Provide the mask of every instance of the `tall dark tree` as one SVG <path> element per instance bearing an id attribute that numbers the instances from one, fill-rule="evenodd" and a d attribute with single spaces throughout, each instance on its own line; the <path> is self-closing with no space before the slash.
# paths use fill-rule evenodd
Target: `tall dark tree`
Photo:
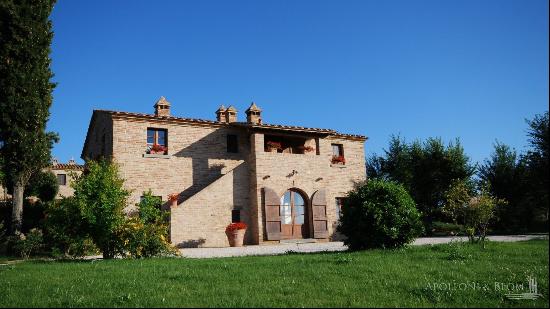
<path id="1" fill-rule="evenodd" d="M 22 224 L 23 198 L 24 190 L 32 174 L 41 169 L 49 163 L 52 144 L 57 140 L 57 135 L 45 132 L 45 128 L 50 114 L 49 109 L 52 103 L 52 92 L 55 85 L 51 81 L 53 74 L 50 68 L 50 47 L 53 35 L 51 22 L 49 18 L 55 2 L 51 0 L 2 0 L 0 4 L 0 139 L 3 145 L 0 154 L 4 160 L 4 173 L 14 183 L 13 190 L 12 232 L 20 230 Z"/>
<path id="2" fill-rule="evenodd" d="M 529 223 L 536 228 L 541 229 L 548 230 L 549 206 L 549 172 L 549 143 L 550 137 L 548 129 L 549 123 L 549 114 L 548 111 L 541 115 L 537 115 L 531 120 L 527 121 L 529 126 L 528 133 L 530 149 L 524 157 L 527 167 L 527 177 L 528 187 L 526 201 L 529 208 L 529 217 L 533 220 Z"/>
<path id="3" fill-rule="evenodd" d="M 495 227 L 498 232 L 524 232 L 526 228 L 525 224 L 526 216 L 526 209 L 524 201 L 524 193 L 527 188 L 525 184 L 525 165 L 515 150 L 504 144 L 498 142 L 494 145 L 494 149 L 490 158 L 481 165 L 478 172 L 479 180 L 483 183 L 489 183 L 490 194 L 498 198 L 506 200 L 509 203 L 504 207 L 497 209 L 497 216 L 498 220 L 495 224 Z"/>
<path id="4" fill-rule="evenodd" d="M 454 180 L 468 180 L 475 173 L 475 167 L 471 164 L 462 147 L 459 140 L 445 146 L 440 138 L 428 138 L 425 142 L 417 141 L 409 143 L 397 136 L 391 136 L 389 147 L 385 152 L 384 156 L 377 157 L 373 156 L 367 162 L 367 170 L 377 177 L 401 183 L 411 195 L 422 213 L 425 224 L 428 228 L 432 221 L 442 218 L 441 209 L 445 199 L 444 195 L 447 190 Z"/>

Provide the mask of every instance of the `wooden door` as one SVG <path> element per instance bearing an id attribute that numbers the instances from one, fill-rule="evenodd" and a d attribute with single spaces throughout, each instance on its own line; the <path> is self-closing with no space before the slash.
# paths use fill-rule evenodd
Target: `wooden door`
<path id="1" fill-rule="evenodd" d="M 280 207 L 281 229 L 281 239 L 301 239 L 308 236 L 307 235 L 306 202 L 300 193 L 293 190 L 288 190 L 281 198 Z"/>
<path id="2" fill-rule="evenodd" d="M 314 238 L 328 238 L 328 224 L 327 211 L 326 194 L 324 189 L 320 189 L 313 194 L 312 199 L 312 210 L 313 226 L 313 230 Z"/>

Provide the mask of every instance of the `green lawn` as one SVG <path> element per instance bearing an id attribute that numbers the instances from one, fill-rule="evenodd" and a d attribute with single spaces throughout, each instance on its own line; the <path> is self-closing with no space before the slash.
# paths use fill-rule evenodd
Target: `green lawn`
<path id="1" fill-rule="evenodd" d="M 62 262 L 27 261 L 0 267 L 0 307 L 48 306 L 65 307 L 98 307 L 105 306 L 126 307 L 203 306 L 240 307 L 310 307 L 314 306 L 353 307 L 402 307 L 406 306 L 419 307 L 449 306 L 468 307 L 548 307 L 548 273 L 549 267 L 548 240 L 512 243 L 489 243 L 486 250 L 468 244 L 458 248 L 447 245 L 414 247 L 395 251 L 377 250 L 351 253 L 295 254 L 281 256 L 232 258 L 200 260 L 184 259 L 165 259 Z M 532 275 L 538 282 L 538 291 L 544 297 L 536 301 L 524 300 L 506 300 L 506 291 L 495 289 L 495 282 L 521 284 L 527 289 L 527 275 Z M 434 291 L 434 283 L 439 284 Z M 480 289 L 474 288 L 475 283 Z"/>

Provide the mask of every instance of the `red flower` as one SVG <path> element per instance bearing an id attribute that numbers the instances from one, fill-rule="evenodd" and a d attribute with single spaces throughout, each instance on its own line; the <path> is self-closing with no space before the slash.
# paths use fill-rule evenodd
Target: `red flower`
<path id="1" fill-rule="evenodd" d="M 149 151 L 152 153 L 166 153 L 168 150 L 168 148 L 164 146 L 156 144 L 153 144 Z"/>
<path id="2" fill-rule="evenodd" d="M 280 142 L 268 141 L 266 142 L 267 146 L 273 149 L 282 149 L 282 144 Z"/>
<path id="3" fill-rule="evenodd" d="M 226 232 L 230 232 L 238 230 L 244 230 L 248 227 L 247 226 L 245 223 L 241 222 L 235 222 L 237 223 L 232 223 L 227 226 L 226 228 Z"/>
<path id="4" fill-rule="evenodd" d="M 332 158 L 332 162 L 333 164 L 338 163 L 340 163 L 345 164 L 346 160 L 345 160 L 344 156 L 333 156 Z"/>
<path id="5" fill-rule="evenodd" d="M 179 194 L 175 193 L 171 193 L 173 194 L 169 194 L 168 197 L 169 201 L 177 201 L 179 197 Z"/>

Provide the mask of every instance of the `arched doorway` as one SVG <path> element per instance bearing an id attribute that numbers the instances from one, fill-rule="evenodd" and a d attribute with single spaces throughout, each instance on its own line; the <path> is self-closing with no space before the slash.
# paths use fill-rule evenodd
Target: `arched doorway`
<path id="1" fill-rule="evenodd" d="M 309 237 L 307 204 L 307 200 L 302 193 L 294 189 L 290 189 L 284 193 L 280 200 L 281 235 L 281 239 L 300 239 Z"/>

